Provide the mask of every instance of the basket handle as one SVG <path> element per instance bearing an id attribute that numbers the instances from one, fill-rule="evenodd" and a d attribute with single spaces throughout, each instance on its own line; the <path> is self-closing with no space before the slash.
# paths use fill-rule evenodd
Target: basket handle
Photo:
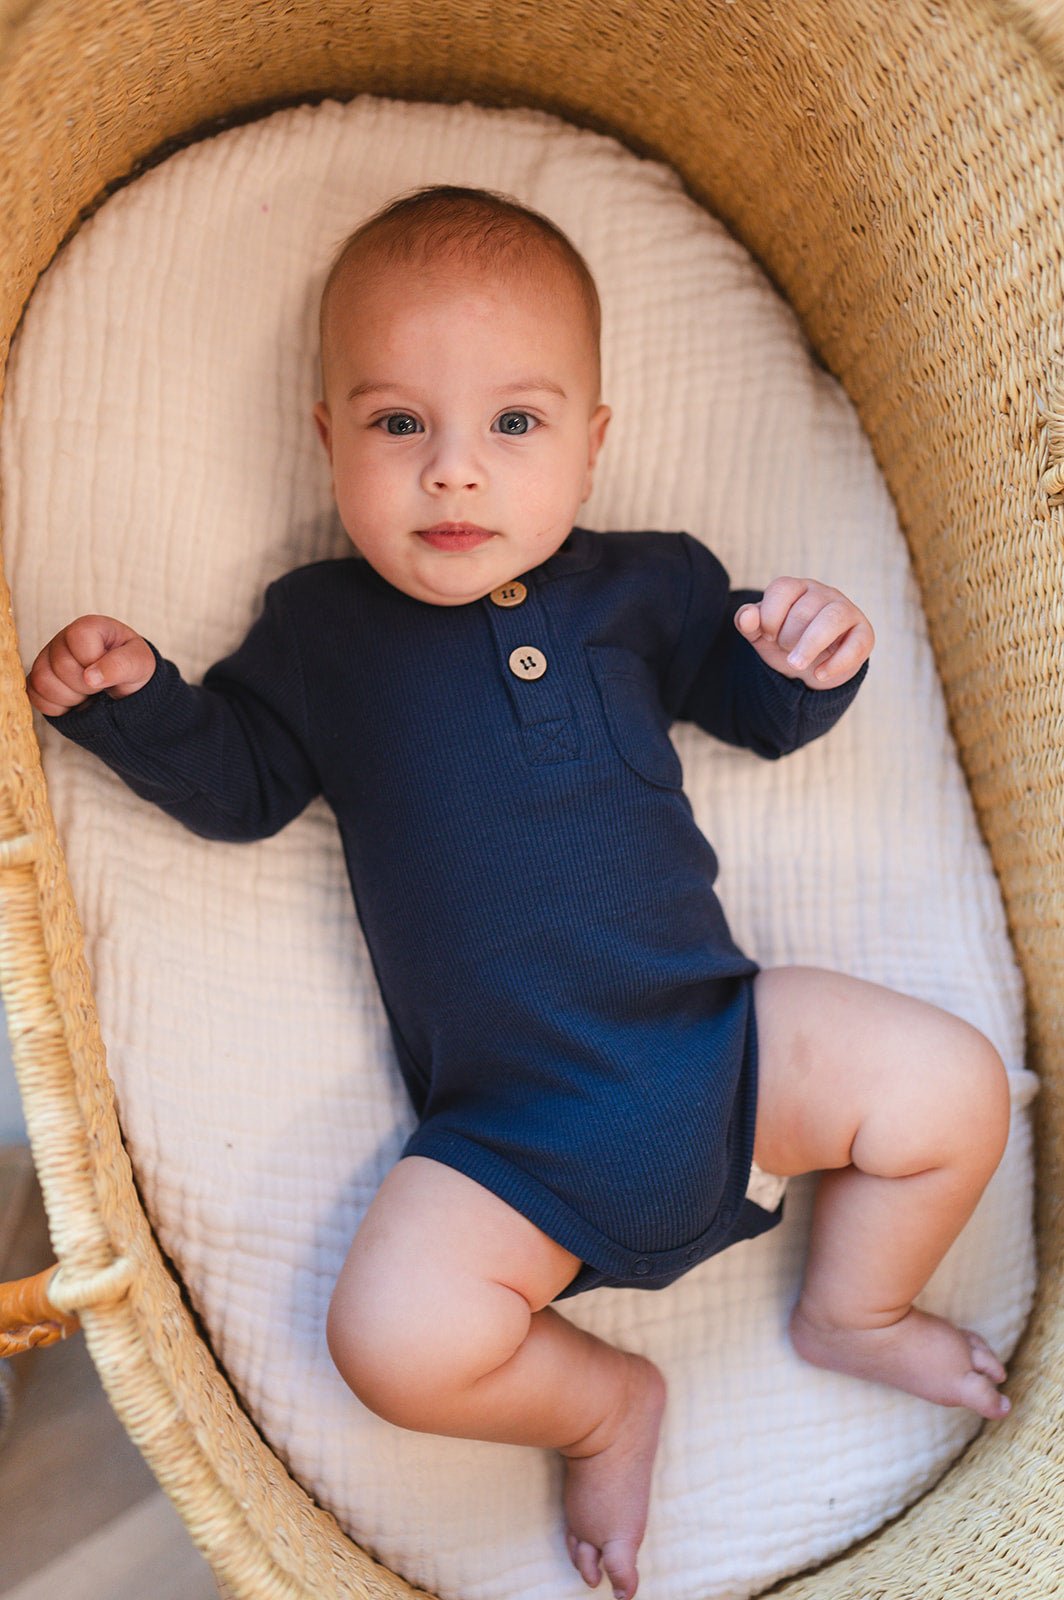
<path id="1" fill-rule="evenodd" d="M 35 1347 L 41 1347 L 63 1340 L 80 1327 L 79 1318 L 57 1308 L 49 1297 L 48 1291 L 51 1280 L 57 1269 L 54 1265 L 31 1277 L 0 1284 L 0 1360 Z"/>

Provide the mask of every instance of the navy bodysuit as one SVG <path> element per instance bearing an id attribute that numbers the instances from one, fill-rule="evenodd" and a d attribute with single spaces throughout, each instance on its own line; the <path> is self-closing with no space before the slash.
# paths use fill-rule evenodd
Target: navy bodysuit
<path id="1" fill-rule="evenodd" d="M 301 567 L 268 587 L 263 612 L 241 646 L 192 687 L 161 656 L 151 682 L 125 700 L 99 695 L 53 724 L 106 761 L 137 792 L 209 839 L 249 840 L 274 834 L 321 792 L 336 813 L 356 904 L 418 1124 L 402 1152 L 440 1160 L 485 1185 L 582 1260 L 559 1300 L 597 1284 L 660 1288 L 726 1245 L 762 1232 L 779 1218 L 746 1198 L 754 1135 L 757 1068 L 751 981 L 758 968 L 733 942 L 713 887 L 718 862 L 694 820 L 668 725 L 690 719 L 717 737 L 774 759 L 827 731 L 853 698 L 867 667 L 840 688 L 815 692 L 768 669 L 732 624 L 735 610 L 758 591 L 733 591 L 717 558 L 686 533 L 595 533 L 578 528 L 546 563 L 474 603 L 440 607 L 406 596 L 356 556 Z"/>

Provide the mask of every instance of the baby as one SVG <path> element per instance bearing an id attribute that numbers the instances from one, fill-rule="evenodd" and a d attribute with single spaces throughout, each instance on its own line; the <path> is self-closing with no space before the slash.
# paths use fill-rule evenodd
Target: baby
<path id="1" fill-rule="evenodd" d="M 349 238 L 329 275 L 321 306 L 322 399 L 314 410 L 342 523 L 359 556 L 304 566 L 269 587 L 262 614 L 241 646 L 193 688 L 129 625 L 97 615 L 71 622 L 40 653 L 27 680 L 31 703 L 145 796 L 204 836 L 238 841 L 271 835 L 322 793 L 338 818 L 353 891 L 418 1124 L 360 1224 L 332 1297 L 326 1335 L 339 1372 L 365 1405 L 402 1428 L 554 1448 L 564 1457 L 568 1554 L 586 1583 L 632 1600 L 666 1392 L 657 1367 L 572 1325 L 552 1303 L 600 1284 L 659 1289 L 711 1254 L 773 1226 L 781 1211 L 762 1178 L 821 1171 L 808 1262 L 789 1333 L 805 1360 L 996 1419 L 1007 1413 L 1003 1367 L 985 1342 L 912 1304 L 973 1210 L 1004 1149 L 1010 1113 L 1004 1069 L 993 1047 L 976 1029 L 930 1005 L 856 979 L 805 966 L 762 970 L 733 944 L 713 889 L 717 860 L 695 825 L 667 728 L 677 718 L 773 759 L 828 731 L 855 695 L 874 641 L 867 617 L 839 591 L 811 578 L 778 577 L 763 591 L 731 591 L 719 561 L 686 533 L 595 533 L 574 526 L 611 418 L 600 398 L 598 298 L 585 262 L 551 223 L 500 195 L 440 187 L 397 200 Z"/>

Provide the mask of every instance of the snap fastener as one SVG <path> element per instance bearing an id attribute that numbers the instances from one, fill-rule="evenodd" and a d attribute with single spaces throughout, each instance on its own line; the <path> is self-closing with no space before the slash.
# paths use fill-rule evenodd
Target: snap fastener
<path id="1" fill-rule="evenodd" d="M 516 606 L 524 602 L 527 596 L 527 587 L 518 580 L 493 589 L 490 593 L 490 599 L 497 606 L 506 608 Z"/>
<path id="2" fill-rule="evenodd" d="M 685 1262 L 692 1263 L 699 1259 L 701 1252 L 698 1246 L 690 1246 L 685 1253 Z"/>
<path id="3" fill-rule="evenodd" d="M 650 1262 L 645 1258 L 640 1258 L 635 1261 L 633 1269 L 635 1274 L 641 1276 L 648 1274 L 650 1270 Z"/>
<path id="4" fill-rule="evenodd" d="M 513 650 L 509 655 L 508 662 L 511 672 L 519 678 L 530 681 L 542 677 L 547 669 L 547 661 L 545 655 L 535 647 L 524 645 Z"/>

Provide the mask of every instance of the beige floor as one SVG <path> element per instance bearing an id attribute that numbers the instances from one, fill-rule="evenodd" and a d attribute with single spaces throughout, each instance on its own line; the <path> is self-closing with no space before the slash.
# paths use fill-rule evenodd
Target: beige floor
<path id="1" fill-rule="evenodd" d="M 52 1600 L 59 1594 L 75 1600 L 217 1600 L 218 1593 L 207 1566 L 111 1410 L 79 1334 L 64 1343 L 15 1358 L 9 1365 L 15 1381 L 12 1425 L 0 1446 L 0 1597 L 4 1600 Z M 10 1279 L 39 1270 L 52 1260 L 42 1206 L 35 1183 L 28 1183 L 21 1153 L 0 1150 L 0 1275 Z"/>

